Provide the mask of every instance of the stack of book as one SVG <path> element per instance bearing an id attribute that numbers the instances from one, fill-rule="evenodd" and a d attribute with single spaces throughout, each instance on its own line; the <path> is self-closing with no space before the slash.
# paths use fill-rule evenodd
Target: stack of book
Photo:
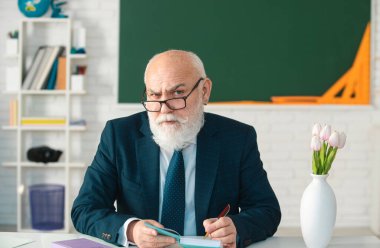
<path id="1" fill-rule="evenodd" d="M 65 125 L 66 123 L 66 119 L 64 118 L 46 117 L 24 117 L 22 118 L 21 119 L 21 125 L 54 125 L 52 126 L 61 125 Z"/>
<path id="2" fill-rule="evenodd" d="M 57 89 L 66 89 L 66 59 L 64 56 L 65 48 L 62 46 L 40 46 L 37 51 L 34 57 L 30 67 L 24 77 L 22 83 L 22 90 L 37 90 L 46 89 L 50 90 Z"/>

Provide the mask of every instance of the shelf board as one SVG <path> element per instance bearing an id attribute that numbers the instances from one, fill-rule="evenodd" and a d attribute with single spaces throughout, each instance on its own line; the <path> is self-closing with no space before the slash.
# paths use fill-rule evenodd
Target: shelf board
<path id="1" fill-rule="evenodd" d="M 86 94 L 86 91 L 82 90 L 83 91 L 70 91 L 69 93 L 72 95 L 82 95 Z"/>
<path id="2" fill-rule="evenodd" d="M 44 126 L 42 125 L 34 126 L 20 126 L 20 130 L 25 131 L 64 131 L 66 130 L 66 126 L 62 125 L 53 126 L 49 125 Z M 80 125 L 73 125 L 68 127 L 69 131 L 84 131 L 86 130 L 86 126 Z M 8 130 L 15 131 L 18 129 L 18 126 L 2 126 L 3 131 L 4 130 Z"/>
<path id="3" fill-rule="evenodd" d="M 67 23 L 69 20 L 70 22 L 70 18 L 24 18 L 20 20 L 24 23 Z"/>
<path id="4" fill-rule="evenodd" d="M 1 92 L 4 94 L 13 95 L 20 93 L 22 94 L 20 95 L 64 95 L 67 93 L 73 95 L 82 95 L 86 94 L 86 91 L 82 90 L 83 91 L 75 91 L 57 90 L 23 90 L 19 91 L 5 91 Z"/>
<path id="5" fill-rule="evenodd" d="M 12 130 L 17 130 L 17 127 L 15 126 L 2 126 L 2 129 L 5 130 L 9 130 L 14 131 Z"/>
<path id="6" fill-rule="evenodd" d="M 87 58 L 87 54 L 70 54 L 69 57 L 71 59 L 86 59 Z"/>
<path id="7" fill-rule="evenodd" d="M 40 168 L 38 167 L 45 168 L 62 168 L 66 167 L 66 163 L 69 168 L 81 168 L 85 167 L 85 163 L 74 162 L 68 163 L 62 162 L 46 163 L 48 164 L 43 163 L 29 162 L 21 162 L 20 165 L 22 167 L 31 167 Z M 2 166 L 7 167 L 17 167 L 17 162 L 4 162 L 3 161 Z"/>
<path id="8" fill-rule="evenodd" d="M 3 93 L 1 94 L 8 95 L 14 95 L 18 94 L 19 91 L 12 91 L 6 90 L 1 92 Z"/>

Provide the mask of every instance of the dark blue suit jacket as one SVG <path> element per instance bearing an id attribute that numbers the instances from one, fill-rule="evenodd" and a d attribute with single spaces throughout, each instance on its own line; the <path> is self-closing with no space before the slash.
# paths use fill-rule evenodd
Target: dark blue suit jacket
<path id="1" fill-rule="evenodd" d="M 116 243 L 119 229 L 129 217 L 159 220 L 159 148 L 153 140 L 149 126 L 147 114 L 143 112 L 131 116 L 108 121 L 103 131 L 98 149 L 91 165 L 87 170 L 79 194 L 74 202 L 71 215 L 74 226 L 80 232 L 103 239 L 112 243 Z M 263 240 L 275 233 L 281 218 L 279 203 L 268 181 L 266 173 L 262 165 L 257 145 L 255 129 L 251 126 L 217 115 L 206 113 L 204 125 L 197 137 L 195 192 L 196 229 L 198 235 L 204 235 L 205 231 L 202 223 L 205 219 L 215 217 L 222 211 L 228 202 L 232 206 L 229 215 L 235 224 L 238 234 L 238 246 L 243 247 L 257 241 Z M 113 207 L 116 199 L 117 210 Z"/>

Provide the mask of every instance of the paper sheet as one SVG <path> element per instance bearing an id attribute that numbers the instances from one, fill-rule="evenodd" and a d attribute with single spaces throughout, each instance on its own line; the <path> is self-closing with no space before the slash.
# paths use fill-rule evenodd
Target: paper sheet
<path id="1" fill-rule="evenodd" d="M 35 242 L 33 239 L 20 238 L 8 237 L 5 239 L 1 240 L 0 244 L 0 248 L 14 248 L 19 247 L 23 245 Z"/>

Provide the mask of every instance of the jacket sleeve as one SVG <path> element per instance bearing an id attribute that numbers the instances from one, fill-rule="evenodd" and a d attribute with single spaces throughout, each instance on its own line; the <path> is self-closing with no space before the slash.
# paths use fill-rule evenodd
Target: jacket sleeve
<path id="1" fill-rule="evenodd" d="M 238 247 L 244 247 L 250 245 L 251 243 L 263 240 L 273 235 L 276 231 L 281 219 L 281 213 L 279 204 L 268 180 L 266 172 L 263 168 L 263 166 L 258 149 L 255 129 L 251 127 L 246 136 L 245 146 L 243 149 L 242 157 L 240 167 L 240 206 L 241 210 L 239 214 L 230 216 L 234 223 L 238 234 Z"/>
<path id="2" fill-rule="evenodd" d="M 113 244 L 117 244 L 119 228 L 132 216 L 125 214 L 119 214 L 115 209 L 115 201 L 119 192 L 118 173 L 115 161 L 115 142 L 112 121 L 107 123 L 102 133 L 100 143 L 92 163 L 87 169 L 84 180 L 78 195 L 73 204 L 71 215 L 73 224 L 77 231 L 102 239 Z"/>

